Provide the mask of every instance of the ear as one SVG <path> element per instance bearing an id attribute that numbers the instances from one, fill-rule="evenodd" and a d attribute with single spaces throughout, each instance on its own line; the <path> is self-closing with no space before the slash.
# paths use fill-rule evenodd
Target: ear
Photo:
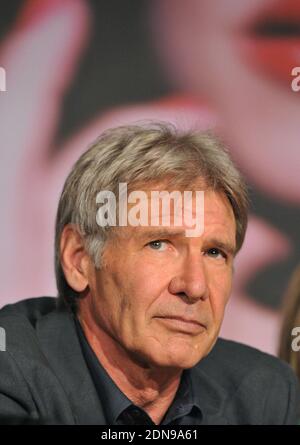
<path id="1" fill-rule="evenodd" d="M 67 224 L 63 229 L 60 240 L 60 247 L 61 265 L 66 279 L 70 287 L 78 292 L 82 292 L 88 287 L 88 275 L 90 264 L 90 259 L 85 249 L 82 237 L 74 224 Z"/>

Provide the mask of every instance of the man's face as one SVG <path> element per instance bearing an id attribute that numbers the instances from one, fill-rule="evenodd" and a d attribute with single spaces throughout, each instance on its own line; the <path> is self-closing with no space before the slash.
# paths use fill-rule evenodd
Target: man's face
<path id="1" fill-rule="evenodd" d="M 155 227 L 121 227 L 117 229 L 120 233 L 106 241 L 101 270 L 94 269 L 89 282 L 93 314 L 98 326 L 132 358 L 145 366 L 149 365 L 161 367 L 187 368 L 191 367 L 208 354 L 216 341 L 231 290 L 235 244 L 236 225 L 232 209 L 225 195 L 207 189 L 204 196 L 204 233 L 198 237 L 185 237 L 185 226 Z"/>

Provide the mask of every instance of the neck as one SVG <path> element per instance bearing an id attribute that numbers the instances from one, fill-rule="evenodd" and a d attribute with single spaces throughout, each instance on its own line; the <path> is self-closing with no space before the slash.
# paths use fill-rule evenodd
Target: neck
<path id="1" fill-rule="evenodd" d="M 131 355 L 113 338 L 104 331 L 93 319 L 89 314 L 83 310 L 77 315 L 89 344 L 93 350 L 99 361 L 114 382 L 125 395 L 136 405 L 145 410 L 155 424 L 159 424 L 174 399 L 177 390 L 179 385 L 182 372 L 182 369 L 163 368 L 143 363 L 138 358 Z"/>

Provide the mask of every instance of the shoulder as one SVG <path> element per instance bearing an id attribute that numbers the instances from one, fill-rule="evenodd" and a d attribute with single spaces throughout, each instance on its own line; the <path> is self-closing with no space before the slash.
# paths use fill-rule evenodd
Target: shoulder
<path id="1" fill-rule="evenodd" d="M 0 311 L 0 326 L 2 333 L 2 346 L 0 354 L 0 363 L 3 368 L 10 361 L 21 369 L 25 370 L 25 364 L 34 362 L 36 363 L 42 363 L 43 359 L 43 353 L 39 336 L 39 325 L 44 323 L 49 317 L 56 319 L 58 311 L 57 306 L 57 299 L 53 297 L 39 297 L 22 300 L 16 303 L 6 305 Z"/>
<path id="2" fill-rule="evenodd" d="M 58 299 L 55 297 L 36 297 L 22 300 L 18 302 L 4 306 L 0 311 L 0 326 L 5 335 L 6 351 L 11 355 L 17 358 L 22 356 L 25 359 L 32 356 L 32 354 L 41 355 L 41 343 L 40 332 L 41 326 L 49 324 L 52 330 L 56 329 L 61 313 L 65 314 L 67 311 L 58 306 Z"/>
<path id="3" fill-rule="evenodd" d="M 199 363 L 198 367 L 205 372 L 214 377 L 226 387 L 231 389 L 239 387 L 241 384 L 251 380 L 251 383 L 257 386 L 264 384 L 265 389 L 270 385 L 274 386 L 278 377 L 280 381 L 285 380 L 288 382 L 295 382 L 295 377 L 294 373 L 289 365 L 276 357 L 252 347 L 233 341 L 222 339 L 218 339 L 214 347 L 208 356 Z"/>
<path id="4" fill-rule="evenodd" d="M 247 412 L 247 418 L 256 418 L 255 423 L 287 423 L 296 421 L 297 411 L 300 403 L 298 383 L 295 374 L 289 365 L 276 357 L 240 343 L 219 338 L 212 350 L 196 367 L 198 372 L 206 376 L 220 388 L 226 399 L 226 405 L 229 412 L 239 406 L 241 414 Z"/>
<path id="5" fill-rule="evenodd" d="M 16 303 L 4 306 L 0 311 L 1 344 L 0 361 L 0 372 L 1 376 L 0 385 L 0 423 L 24 423 L 33 421 L 36 416 L 36 409 L 33 399 L 26 377 L 27 362 L 38 363 L 40 359 L 41 354 L 37 345 L 37 340 L 35 331 L 35 327 L 38 319 L 55 308 L 56 298 L 42 297 L 24 300 Z"/>
<path id="6" fill-rule="evenodd" d="M 286 373 L 290 375 L 291 369 L 289 365 L 273 355 L 261 351 L 253 347 L 233 341 L 219 338 L 214 347 L 210 353 L 203 361 L 203 365 L 208 367 L 212 366 L 216 369 L 216 364 L 220 364 L 220 371 L 226 375 L 227 371 L 232 375 L 232 372 L 238 380 L 253 372 L 259 373 L 262 372 L 267 374 L 277 372 L 282 373 Z"/>
<path id="7" fill-rule="evenodd" d="M 16 303 L 4 306 L 0 311 L 0 326 L 5 334 L 5 347 L 0 353 L 0 423 L 45 423 L 59 415 L 58 423 L 62 418 L 72 423 L 73 419 L 63 385 L 58 377 L 60 369 L 60 363 L 65 363 L 61 359 L 67 348 L 62 346 L 64 339 L 66 345 L 74 333 L 69 334 L 66 313 L 58 307 L 57 298 L 53 297 L 38 297 L 20 301 Z M 57 368 L 53 366 L 58 362 Z"/>
<path id="8" fill-rule="evenodd" d="M 4 349 L 6 353 L 1 354 L 0 358 L 2 363 L 9 356 L 16 358 L 22 357 L 24 359 L 30 358 L 34 353 L 41 356 L 38 334 L 38 328 L 39 322 L 43 323 L 45 319 L 52 317 L 56 318 L 58 313 L 57 304 L 57 298 L 51 297 L 37 297 L 23 300 L 16 303 L 5 305 L 0 311 L 0 326 L 4 340 L 2 337 L 2 350 Z"/>
<path id="9" fill-rule="evenodd" d="M 30 298 L 18 301 L 18 302 L 6 305 L 0 309 L 0 326 L 6 334 L 6 341 L 11 343 L 11 347 L 14 342 L 14 339 L 18 339 L 20 346 L 26 341 L 28 343 L 31 337 L 36 334 L 38 324 L 50 317 L 55 320 L 60 312 L 61 312 L 58 298 L 54 297 L 43 296 L 41 297 Z"/>
<path id="10" fill-rule="evenodd" d="M 33 327 L 37 320 L 43 316 L 51 312 L 57 308 L 57 303 L 58 299 L 54 297 L 44 297 L 40 297 L 32 298 L 25 299 L 12 304 L 8 304 L 0 309 L 0 323 L 2 319 L 3 321 L 7 318 L 23 318 L 27 320 Z"/>

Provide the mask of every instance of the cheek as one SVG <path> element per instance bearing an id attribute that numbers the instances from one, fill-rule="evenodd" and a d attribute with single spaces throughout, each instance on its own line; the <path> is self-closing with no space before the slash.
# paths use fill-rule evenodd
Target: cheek
<path id="1" fill-rule="evenodd" d="M 111 276 L 109 286 L 111 293 L 115 295 L 119 295 L 116 310 L 122 317 L 124 321 L 130 318 L 140 325 L 140 323 L 144 323 L 145 317 L 147 318 L 148 311 L 162 293 L 168 286 L 168 275 L 165 268 L 159 267 L 152 261 L 143 261 L 142 259 L 138 261 L 132 261 L 122 264 Z M 125 313 L 129 316 L 124 317 Z"/>
<path id="2" fill-rule="evenodd" d="M 222 319 L 226 305 L 228 302 L 231 294 L 232 284 L 232 271 L 224 270 L 216 270 L 211 274 L 210 289 L 211 303 L 212 309 L 214 316 L 216 320 Z"/>
<path id="3" fill-rule="evenodd" d="M 166 271 L 162 268 L 159 268 L 152 264 L 142 264 L 135 268 L 130 278 L 129 292 L 134 302 L 135 309 L 147 314 L 147 312 L 164 291 L 168 286 L 168 280 Z"/>
<path id="4" fill-rule="evenodd" d="M 145 290 L 150 289 L 157 290 L 164 287 L 168 280 L 168 270 L 170 267 L 166 260 L 163 256 L 156 258 L 151 258 L 153 256 L 145 254 L 140 257 L 137 261 L 133 262 L 130 268 L 127 272 L 128 276 L 136 288 Z"/>

